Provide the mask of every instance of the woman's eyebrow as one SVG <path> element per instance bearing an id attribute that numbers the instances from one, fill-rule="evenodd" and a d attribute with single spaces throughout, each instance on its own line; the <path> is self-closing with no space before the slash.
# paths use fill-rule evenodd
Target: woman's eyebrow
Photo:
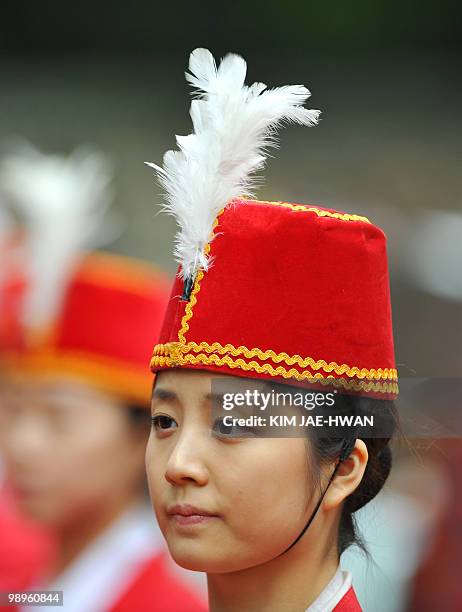
<path id="1" fill-rule="evenodd" d="M 207 401 L 211 401 L 213 403 L 220 403 L 220 406 L 221 405 L 223 401 L 223 397 L 224 393 L 222 392 L 211 392 L 206 394 L 204 399 Z"/>
<path id="2" fill-rule="evenodd" d="M 177 398 L 177 394 L 173 391 L 172 391 L 165 389 L 159 388 L 155 388 L 152 394 L 152 399 L 157 399 L 167 401 L 175 401 L 179 398 Z"/>

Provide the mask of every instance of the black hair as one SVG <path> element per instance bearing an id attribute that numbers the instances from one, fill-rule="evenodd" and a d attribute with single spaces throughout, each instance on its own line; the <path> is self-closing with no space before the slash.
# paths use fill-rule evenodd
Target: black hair
<path id="1" fill-rule="evenodd" d="M 354 513 L 374 498 L 383 487 L 391 471 L 392 461 L 390 442 L 399 426 L 396 408 L 393 400 L 376 399 L 369 396 L 337 393 L 335 397 L 335 405 L 330 408 L 323 406 L 322 410 L 324 415 L 328 412 L 356 417 L 366 415 L 374 417 L 374 435 L 358 427 L 340 436 L 338 431 L 323 427 L 319 428 L 313 427 L 308 429 L 310 461 L 310 470 L 321 495 L 325 486 L 321 484 L 321 467 L 336 464 L 346 447 L 353 447 L 356 439 L 361 438 L 367 447 L 369 457 L 362 480 L 356 489 L 346 499 L 343 505 L 340 521 L 337 545 L 339 557 L 349 546 L 356 545 L 367 555 L 367 549 L 357 529 Z M 278 383 L 271 383 L 272 388 L 282 392 L 297 393 L 304 392 L 301 388 Z"/>

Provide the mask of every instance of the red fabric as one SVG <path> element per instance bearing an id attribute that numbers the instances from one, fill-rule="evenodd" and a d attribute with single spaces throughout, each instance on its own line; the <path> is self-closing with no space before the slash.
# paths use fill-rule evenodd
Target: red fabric
<path id="1" fill-rule="evenodd" d="M 183 292 L 183 281 L 179 278 L 177 273 L 173 283 L 167 307 L 159 336 L 158 342 L 161 343 L 178 340 L 178 332 L 181 326 L 181 320 L 184 315 L 187 302 L 181 300 L 180 298 Z M 156 335 L 152 338 L 156 339 Z"/>
<path id="2" fill-rule="evenodd" d="M 51 534 L 45 530 L 22 517 L 17 511 L 6 491 L 2 490 L 0 494 L 0 592 L 28 590 L 36 580 L 45 575 L 51 564 L 55 553 L 55 543 Z M 13 612 L 15 608 L 10 606 L 0 606 L 0 611 Z"/>
<path id="3" fill-rule="evenodd" d="M 214 263 L 204 275 L 185 337 L 186 341 L 228 344 L 295 355 L 368 369 L 395 368 L 395 364 L 385 235 L 381 229 L 365 221 L 352 221 L 320 216 L 313 212 L 299 211 L 269 203 L 239 200 L 228 206 L 219 218 L 210 252 Z M 181 301 L 182 282 L 176 278 L 158 343 L 179 342 L 178 334 L 186 303 Z M 185 366 L 250 377 L 273 378 L 270 374 L 247 371 L 217 365 L 189 364 Z M 338 378 L 344 375 L 320 370 L 324 376 L 331 375 Z M 301 368 L 297 364 L 285 366 L 315 372 L 308 367 Z M 254 361 L 261 365 L 269 362 L 253 357 Z M 163 367 L 152 367 L 155 372 Z"/>
<path id="4" fill-rule="evenodd" d="M 152 337 L 159 332 L 166 305 L 167 295 L 167 283 L 165 278 L 153 275 L 149 278 L 144 278 L 142 283 L 136 288 L 130 285 L 105 283 L 105 271 L 102 267 L 100 279 L 86 276 L 84 271 L 77 275 L 69 288 L 59 322 L 56 343 L 58 349 L 78 351 L 118 359 L 138 366 L 146 370 L 152 350 Z M 131 273 L 128 265 L 126 270 L 119 273 Z"/>
<path id="5" fill-rule="evenodd" d="M 205 612 L 209 609 L 206 603 L 168 572 L 162 554 L 148 561 L 135 580 L 115 604 L 109 608 L 107 612 Z"/>
<path id="6" fill-rule="evenodd" d="M 439 459 L 444 458 L 450 485 L 451 494 L 437 524 L 435 534 L 431 540 L 431 547 L 426 551 L 421 565 L 414 578 L 408 608 L 409 612 L 432 612 L 436 610 L 443 610 L 447 612 L 462 612 L 462 582 L 461 578 L 462 556 L 462 440 L 458 438 L 450 439 L 439 440 L 436 445 Z"/>
<path id="7" fill-rule="evenodd" d="M 16 261 L 9 260 L 4 252 L 0 250 L 0 261 L 2 261 L 0 295 L 0 349 L 3 350 L 22 346 L 23 340 L 21 327 L 18 315 L 20 310 L 25 291 L 26 283 L 21 271 Z"/>
<path id="8" fill-rule="evenodd" d="M 45 573 L 53 557 L 54 551 L 53 542 L 48 535 L 19 517 L 2 501 L 0 508 L 0 592 L 31 590 Z M 145 563 L 134 580 L 114 605 L 108 608 L 106 612 L 206 612 L 208 608 L 205 601 L 169 573 L 164 562 L 162 555 L 158 555 Z M 16 606 L 0 606 L 0 612 L 13 612 L 19 608 Z"/>
<path id="9" fill-rule="evenodd" d="M 334 608 L 333 612 L 362 612 L 362 609 L 357 598 L 353 587 L 351 587 L 344 596 L 338 604 Z"/>
<path id="10" fill-rule="evenodd" d="M 152 338 L 159 334 L 167 303 L 169 286 L 168 277 L 153 266 L 108 253 L 93 253 L 82 258 L 65 288 L 62 305 L 55 320 L 50 322 L 50 328 L 45 330 L 21 330 L 22 334 L 18 334 L 22 311 L 22 303 L 18 296 L 25 297 L 28 288 L 20 285 L 19 271 L 16 280 L 10 277 L 5 298 L 0 305 L 0 340 L 5 340 L 1 347 L 0 366 L 27 373 L 73 375 L 90 384 L 95 384 L 124 398 L 148 402 L 152 380 L 148 365 L 152 350 Z"/>

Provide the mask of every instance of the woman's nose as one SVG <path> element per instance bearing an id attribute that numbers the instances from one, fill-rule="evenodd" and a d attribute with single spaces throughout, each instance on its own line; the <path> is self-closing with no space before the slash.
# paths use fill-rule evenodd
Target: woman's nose
<path id="1" fill-rule="evenodd" d="M 191 432 L 187 433 L 183 432 L 178 438 L 177 442 L 171 453 L 166 466 L 165 474 L 165 478 L 170 484 L 178 486 L 190 483 L 200 486 L 206 485 L 209 478 L 209 473 L 205 463 L 206 446 L 206 442 L 202 440 Z"/>

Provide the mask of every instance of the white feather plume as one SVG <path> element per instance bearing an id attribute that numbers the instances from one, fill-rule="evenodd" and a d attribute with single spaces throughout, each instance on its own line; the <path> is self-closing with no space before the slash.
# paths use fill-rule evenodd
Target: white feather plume
<path id="1" fill-rule="evenodd" d="M 112 200 L 112 192 L 110 185 L 112 170 L 108 160 L 96 150 L 83 147 L 77 149 L 68 156 L 43 154 L 28 143 L 22 143 L 0 161 L 0 189 L 24 224 L 27 234 L 27 263 L 28 289 L 23 315 L 24 323 L 27 327 L 42 330 L 52 323 L 58 311 L 72 269 L 82 249 L 99 242 L 106 212 Z"/>
<path id="2" fill-rule="evenodd" d="M 192 101 L 190 111 L 194 132 L 187 136 L 176 136 L 179 151 L 167 151 L 163 160 L 163 167 L 147 162 L 156 172 L 159 181 L 166 192 L 164 210 L 175 217 L 180 228 L 175 240 L 175 258 L 181 264 L 180 277 L 193 279 L 200 267 L 206 271 L 211 263 L 203 249 L 211 238 L 213 222 L 219 211 L 232 199 L 244 193 L 251 194 L 256 183 L 253 174 L 264 166 L 268 146 L 277 146 L 276 129 L 284 122 L 312 126 L 318 122 L 320 111 L 302 108 L 311 93 L 303 85 L 291 85 L 269 89 L 262 83 L 245 86 L 246 62 L 242 57 L 229 53 L 217 67 L 209 50 L 198 48 L 191 53 L 187 81 L 196 88 L 199 98 Z"/>

